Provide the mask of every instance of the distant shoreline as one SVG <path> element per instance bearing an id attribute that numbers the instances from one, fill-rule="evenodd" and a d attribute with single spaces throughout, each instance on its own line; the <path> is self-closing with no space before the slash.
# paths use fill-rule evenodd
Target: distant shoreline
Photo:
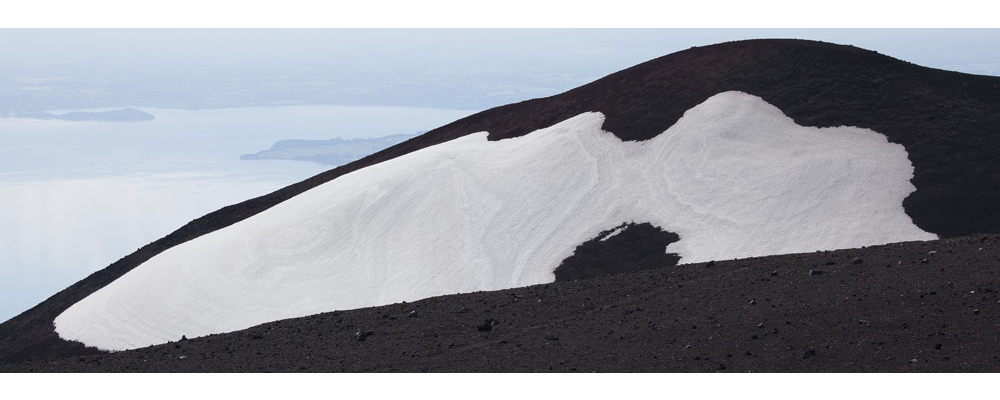
<path id="1" fill-rule="evenodd" d="M 298 140 L 292 139 L 279 141 L 266 150 L 240 156 L 240 160 L 255 160 L 272 159 L 313 162 L 325 165 L 338 166 L 357 160 L 386 148 L 405 141 L 425 132 L 419 132 L 413 135 L 400 134 L 371 138 L 360 138 L 348 139 L 336 138 L 325 140 Z"/>
<path id="2" fill-rule="evenodd" d="M 10 115 L 11 117 L 47 120 L 78 121 L 129 122 L 148 121 L 155 120 L 155 115 L 133 108 L 123 108 L 114 110 L 97 112 L 71 112 L 59 114 L 55 114 L 47 112 L 30 112 Z"/>

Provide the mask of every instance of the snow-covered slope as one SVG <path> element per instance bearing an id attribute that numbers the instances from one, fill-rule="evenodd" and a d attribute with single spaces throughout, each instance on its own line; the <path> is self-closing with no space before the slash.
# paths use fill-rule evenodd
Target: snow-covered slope
<path id="1" fill-rule="evenodd" d="M 444 294 L 515 287 L 553 281 L 553 270 L 580 243 L 626 221 L 649 222 L 682 238 L 667 249 L 688 262 L 849 247 L 937 237 L 916 227 L 902 209 L 902 201 L 914 188 L 909 181 L 914 171 L 903 147 L 870 130 L 849 127 L 823 128 L 801 127 L 759 97 L 728 91 L 712 97 L 689 111 L 665 133 L 645 142 L 624 142 L 602 129 L 603 114 L 586 113 L 519 138 L 488 142 L 485 132 L 469 135 L 344 175 L 238 223 L 168 249 L 66 310 L 55 319 L 57 333 L 63 338 L 110 350 L 133 348 L 189 337 L 236 330 L 265 322 L 333 310 L 378 305 Z"/>

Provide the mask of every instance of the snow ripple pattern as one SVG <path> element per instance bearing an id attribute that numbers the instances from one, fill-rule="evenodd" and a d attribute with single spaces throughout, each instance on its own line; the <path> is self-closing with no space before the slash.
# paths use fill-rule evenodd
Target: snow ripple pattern
<path id="1" fill-rule="evenodd" d="M 605 117 L 598 112 L 585 113 L 519 138 L 488 142 L 486 132 L 475 133 L 347 174 L 299 195 L 243 221 L 166 250 L 68 309 L 54 320 L 59 336 L 110 351 L 134 348 L 190 337 L 233 331 L 271 321 L 336 310 L 388 304 L 446 294 L 511 288 L 554 281 L 553 271 L 579 244 L 626 221 L 649 222 L 682 238 L 667 248 L 689 262 L 844 248 L 937 237 L 916 227 L 901 207 L 903 199 L 912 191 L 913 168 L 904 147 L 871 130 L 852 127 L 817 128 L 799 126 L 775 107 L 757 97 L 736 91 L 717 94 L 689 111 L 669 130 L 646 142 L 624 142 L 601 128 Z"/>

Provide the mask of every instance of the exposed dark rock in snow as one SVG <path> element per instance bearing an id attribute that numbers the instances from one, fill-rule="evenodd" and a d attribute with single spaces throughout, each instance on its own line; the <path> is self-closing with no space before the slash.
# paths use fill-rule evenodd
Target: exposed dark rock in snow
<path id="1" fill-rule="evenodd" d="M 679 240 L 679 235 L 665 231 L 648 223 L 635 224 L 630 222 L 609 230 L 603 231 L 596 237 L 578 246 L 572 255 L 564 260 L 555 271 L 556 280 L 560 281 L 598 277 L 653 268 L 675 266 L 681 258 L 675 253 L 666 253 L 666 246 Z"/>

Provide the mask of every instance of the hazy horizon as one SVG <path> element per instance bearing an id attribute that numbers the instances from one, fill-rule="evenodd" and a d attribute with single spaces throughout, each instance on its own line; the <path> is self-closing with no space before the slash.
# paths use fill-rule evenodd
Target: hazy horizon
<path id="1" fill-rule="evenodd" d="M 0 116 L 26 111 L 134 106 L 195 109 L 287 104 L 324 104 L 382 106 L 415 106 L 456 109 L 484 109 L 531 98 L 553 95 L 639 63 L 693 46 L 753 38 L 804 38 L 858 46 L 921 65 L 970 73 L 1000 75 L 1000 55 L 988 49 L 1000 48 L 1000 29 L 627 29 L 526 29 L 508 30 L 416 29 L 288 29 L 266 30 L 240 29 L 148 30 L 82 29 L 0 29 L 0 64 L 5 65 L 0 81 Z"/>

